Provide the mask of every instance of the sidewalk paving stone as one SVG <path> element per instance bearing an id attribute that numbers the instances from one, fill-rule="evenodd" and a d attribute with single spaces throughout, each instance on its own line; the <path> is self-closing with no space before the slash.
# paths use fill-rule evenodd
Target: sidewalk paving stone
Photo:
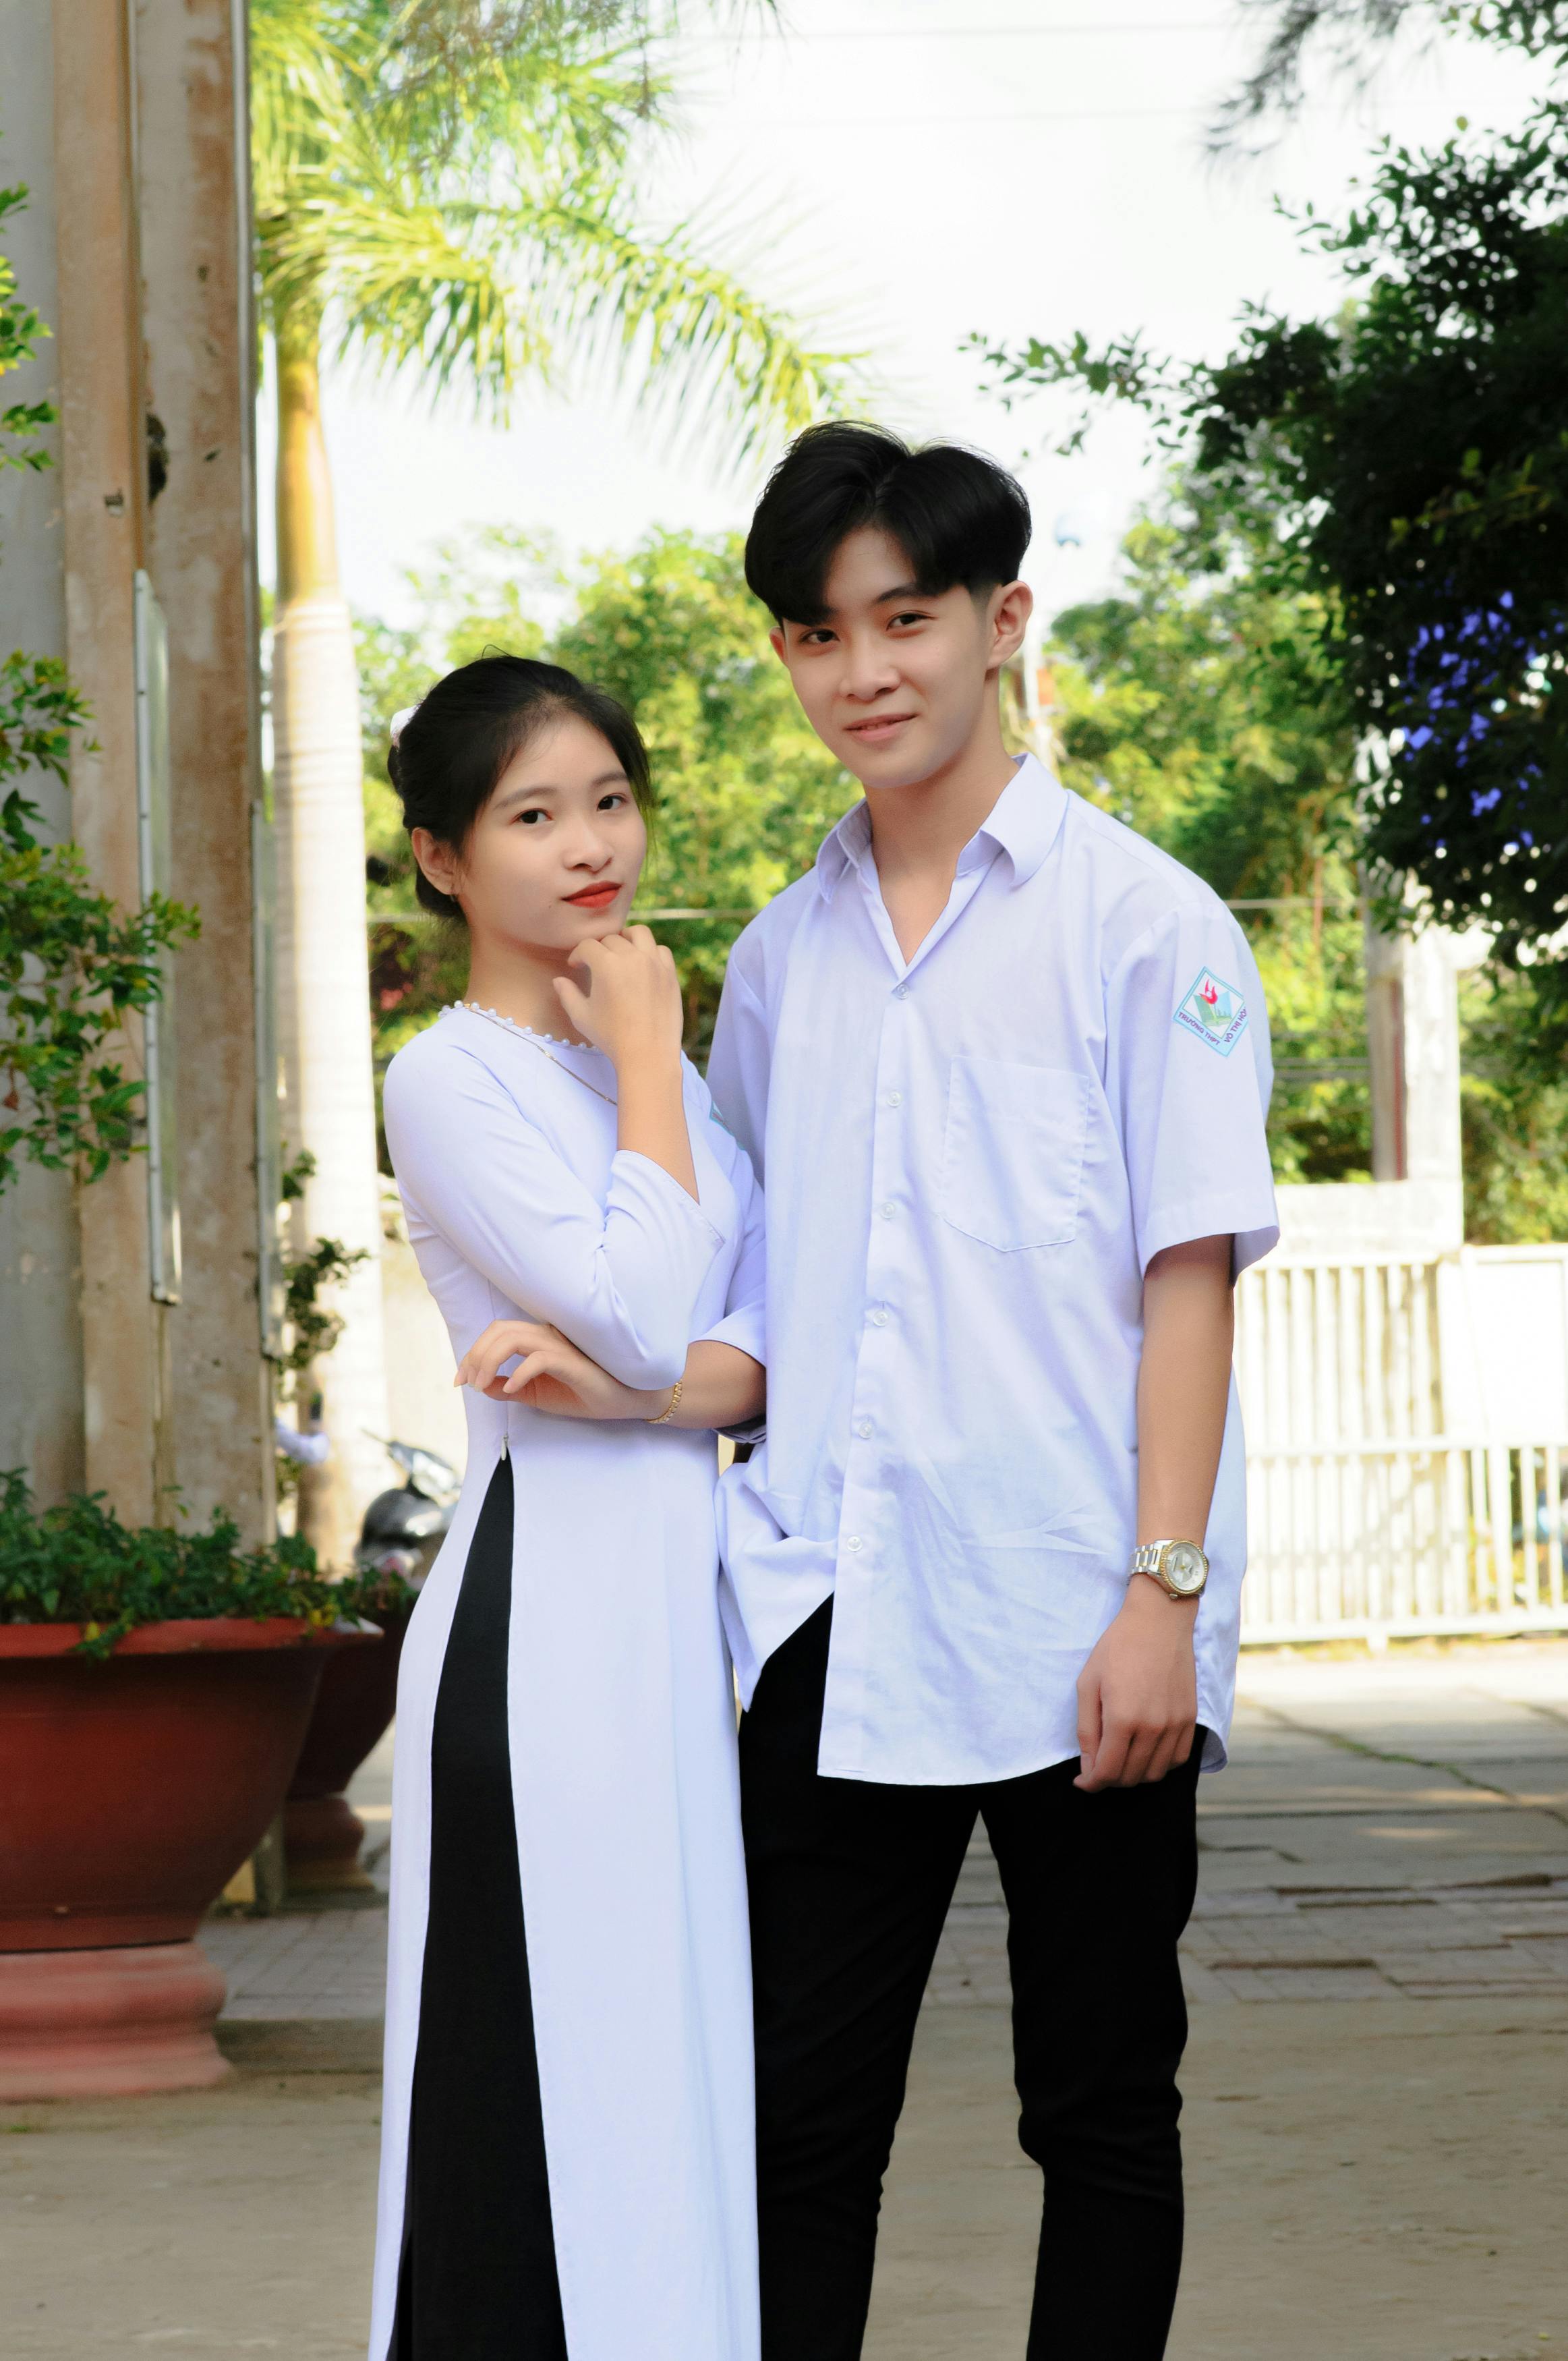
<path id="1" fill-rule="evenodd" d="M 1170 2361 L 1568 2361 L 1568 2243 L 1560 2235 L 1568 1998 L 1568 1643 L 1531 1642 L 1332 1661 L 1282 1655 L 1244 1659 L 1232 1767 L 1200 1787 L 1200 1893 L 1182 1953 L 1193 2035 L 1184 2072 L 1190 2254 Z M 376 2169 L 390 1796 L 389 1742 L 356 1782 L 377 1893 L 257 1919 L 211 1918 L 201 1939 L 230 1981 L 220 2040 L 237 2070 L 222 2089 L 159 2100 L 0 2109 L 0 2254 L 8 2361 L 98 2361 L 166 2347 L 202 2361 L 251 2349 L 319 2361 L 363 2353 Z M 1010 2070 L 1005 1912 L 994 1863 L 980 1833 L 964 1863 L 933 1970 L 888 2188 L 866 2361 L 1016 2361 L 1023 2353 L 1039 2217 L 1039 2175 L 1018 2149 Z"/>

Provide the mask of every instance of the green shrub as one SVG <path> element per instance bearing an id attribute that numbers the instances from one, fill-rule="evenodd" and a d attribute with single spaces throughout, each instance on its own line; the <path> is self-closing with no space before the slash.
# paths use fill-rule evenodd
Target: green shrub
<path id="1" fill-rule="evenodd" d="M 247 1552 L 234 1520 L 218 1509 L 205 1530 L 126 1526 L 100 1495 L 74 1495 L 49 1510 L 38 1510 L 22 1471 L 0 1471 L 0 1621 L 81 1623 L 83 1653 L 107 1658 L 115 1642 L 137 1626 L 171 1619 L 297 1617 L 322 1627 L 356 1607 L 358 1593 L 323 1579 L 311 1544 L 293 1535 Z"/>

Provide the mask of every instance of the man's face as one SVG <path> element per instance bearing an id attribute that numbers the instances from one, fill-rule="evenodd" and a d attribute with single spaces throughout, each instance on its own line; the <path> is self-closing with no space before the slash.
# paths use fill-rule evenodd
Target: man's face
<path id="1" fill-rule="evenodd" d="M 825 588 L 828 615 L 816 625 L 786 621 L 771 635 L 813 729 L 850 772 L 870 790 L 911 785 L 929 778 L 962 755 L 995 694 L 994 674 L 1021 642 L 1030 595 L 1022 584 L 1004 585 L 980 598 L 961 585 L 936 596 L 922 595 L 912 582 L 910 562 L 896 541 L 869 526 L 848 535 L 835 555 Z"/>

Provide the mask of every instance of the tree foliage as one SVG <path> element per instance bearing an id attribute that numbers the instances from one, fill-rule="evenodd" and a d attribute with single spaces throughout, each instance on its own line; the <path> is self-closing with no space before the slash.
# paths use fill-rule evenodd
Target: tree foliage
<path id="1" fill-rule="evenodd" d="M 1277 579 L 1256 533 L 1177 478 L 1161 501 L 1135 520 L 1123 545 L 1124 584 L 1113 597 L 1069 609 L 1055 619 L 1054 640 L 1097 686 L 1086 703 L 1069 673 L 1062 675 L 1064 775 L 1080 787 L 1092 779 L 1120 815 L 1198 872 L 1226 899 L 1354 893 L 1354 873 L 1345 866 L 1347 823 L 1356 791 L 1358 722 L 1327 645 L 1323 599 Z"/>
<path id="2" fill-rule="evenodd" d="M 83 858 L 74 844 L 44 845 L 33 832 L 38 810 L 13 789 L 0 807 L 0 1191 L 13 1182 L 23 1159 L 91 1180 L 141 1146 L 143 1082 L 105 1053 L 129 1009 L 145 1009 L 161 997 L 163 953 L 198 930 L 194 913 L 157 895 L 131 916 L 92 887 Z M 7 720 L 37 713 L 39 700 L 72 697 L 60 667 L 44 660 L 9 657 L 0 666 L 0 751 Z"/>
<path id="3" fill-rule="evenodd" d="M 321 1300 L 323 1290 L 348 1277 L 368 1257 L 364 1249 L 348 1250 L 336 1239 L 317 1237 L 301 1253 L 285 1253 L 282 1261 L 284 1286 L 284 1347 L 273 1362 L 281 1378 L 296 1378 L 336 1345 L 345 1325 L 342 1315 L 327 1309 Z M 315 1159 L 307 1150 L 287 1164 L 281 1177 L 280 1202 L 285 1204 L 301 1200 L 316 1169 Z"/>
<path id="4" fill-rule="evenodd" d="M 59 412 L 47 400 L 30 402 L 11 402 L 0 410 L 0 469 L 18 468 L 38 473 L 51 465 L 47 445 L 40 439 L 44 429 L 55 423 Z M 38 344 L 49 334 L 37 311 L 21 298 L 9 258 L 0 250 L 0 376 L 5 375 L 36 354 Z M 23 185 L 0 188 L 0 225 L 25 207 L 28 192 Z"/>
<path id="5" fill-rule="evenodd" d="M 1064 779 L 1193 868 L 1234 905 L 1257 959 L 1268 1003 L 1277 1075 L 1268 1131 L 1277 1179 L 1315 1182 L 1370 1178 L 1371 1149 L 1358 824 L 1360 729 L 1333 662 L 1321 598 L 1280 582 L 1265 541 L 1178 476 L 1157 508 L 1136 520 L 1124 545 L 1124 579 L 1114 596 L 1065 610 L 1052 627 L 1057 716 Z M 1568 1089 L 1537 1057 L 1525 985 L 1506 972 L 1466 975 L 1461 991 L 1466 1235 L 1479 1243 L 1511 1243 L 1562 1236 L 1568 1229 Z"/>
<path id="6" fill-rule="evenodd" d="M 1473 972 L 1461 977 L 1462 1094 L 1466 1237 L 1480 1244 L 1530 1243 L 1568 1238 L 1568 1082 L 1556 1061 L 1538 1055 L 1537 1008 L 1526 980 L 1506 972 Z"/>
<path id="7" fill-rule="evenodd" d="M 1160 361 L 1132 339 L 1096 356 L 1080 340 L 990 355 L 997 383 L 1013 389 L 1071 385 L 1142 402 L 1170 445 L 1187 451 L 1207 498 L 1266 524 L 1268 577 L 1322 598 L 1324 643 L 1373 757 L 1362 813 L 1364 851 L 1372 862 L 1420 884 L 1430 913 L 1451 925 L 1486 924 L 1504 961 L 1533 962 L 1544 998 L 1563 999 L 1558 939 L 1568 914 L 1568 378 L 1563 368 L 1563 324 L 1568 294 L 1568 111 L 1548 106 L 1520 133 L 1487 142 L 1458 137 L 1431 156 L 1384 148 L 1365 200 L 1339 225 L 1306 217 L 1301 231 L 1343 262 L 1355 298 L 1338 319 L 1295 322 L 1255 309 L 1245 315 L 1235 349 L 1220 364 Z"/>
<path id="8" fill-rule="evenodd" d="M 1493 43 L 1547 59 L 1559 70 L 1568 60 L 1568 0 L 1243 0 L 1252 18 L 1266 28 L 1255 68 L 1220 109 L 1211 136 L 1213 148 L 1228 148 L 1271 117 L 1288 118 L 1298 113 L 1305 97 L 1305 71 L 1312 58 L 1322 57 L 1336 74 L 1365 82 L 1398 34 L 1424 27 L 1435 32 L 1464 30 Z"/>
<path id="9" fill-rule="evenodd" d="M 433 393 L 463 382 L 499 417 L 523 379 L 555 379 L 566 350 L 579 366 L 628 366 L 672 425 L 734 456 L 766 433 L 795 429 L 830 404 L 844 379 L 845 357 L 803 344 L 795 322 L 710 255 L 707 224 L 685 222 L 655 235 L 641 226 L 640 165 L 668 109 L 668 79 L 653 66 L 639 0 L 251 0 L 256 216 L 264 313 L 283 350 L 328 334 L 336 349 L 392 373 L 412 367 Z M 732 254 L 747 242 L 727 223 L 724 242 Z"/>

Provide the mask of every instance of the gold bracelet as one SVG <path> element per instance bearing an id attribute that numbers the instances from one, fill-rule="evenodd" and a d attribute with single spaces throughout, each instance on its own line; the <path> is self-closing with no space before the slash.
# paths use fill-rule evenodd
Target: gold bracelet
<path id="1" fill-rule="evenodd" d="M 674 1382 L 670 1400 L 664 1411 L 657 1418 L 648 1422 L 649 1425 L 656 1426 L 668 1422 L 673 1417 L 680 1402 L 684 1389 L 684 1378 Z"/>

